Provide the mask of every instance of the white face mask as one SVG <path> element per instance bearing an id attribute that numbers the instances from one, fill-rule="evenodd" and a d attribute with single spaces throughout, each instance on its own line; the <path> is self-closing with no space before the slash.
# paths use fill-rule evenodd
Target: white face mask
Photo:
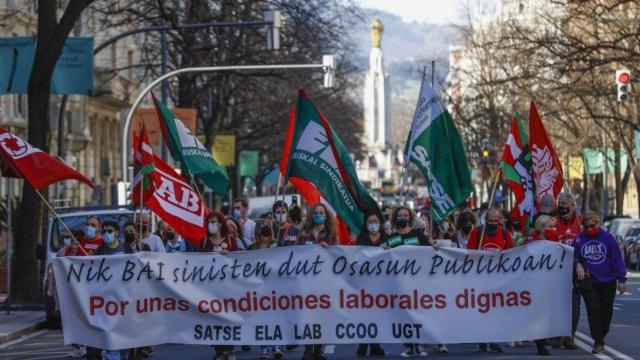
<path id="1" fill-rule="evenodd" d="M 443 222 L 440 224 L 440 228 L 443 232 L 447 232 L 449 229 L 450 224 L 447 222 Z"/>
<path id="2" fill-rule="evenodd" d="M 209 223 L 208 226 L 208 233 L 212 235 L 217 233 L 218 231 L 218 224 L 216 223 Z"/>
<path id="3" fill-rule="evenodd" d="M 286 218 L 287 220 L 286 214 L 282 213 L 276 213 L 275 216 L 276 221 L 281 223 L 286 221 Z"/>
<path id="4" fill-rule="evenodd" d="M 372 233 L 376 233 L 378 232 L 380 228 L 380 224 L 376 223 L 367 223 L 367 230 Z"/>
<path id="5" fill-rule="evenodd" d="M 73 240 L 69 237 L 66 237 L 63 239 L 63 243 L 65 247 L 67 247 L 71 245 L 72 241 Z"/>

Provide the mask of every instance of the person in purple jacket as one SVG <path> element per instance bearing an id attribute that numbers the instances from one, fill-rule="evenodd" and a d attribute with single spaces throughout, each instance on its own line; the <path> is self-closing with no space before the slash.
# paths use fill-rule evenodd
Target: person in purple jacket
<path id="1" fill-rule="evenodd" d="M 590 330 L 594 343 L 592 353 L 597 354 L 604 352 L 604 339 L 609 330 L 613 312 L 613 307 L 616 289 L 622 294 L 626 291 L 626 270 L 619 247 L 612 235 L 600 227 L 600 217 L 596 211 L 589 211 L 584 214 L 583 225 L 584 229 L 573 243 L 577 277 L 580 282 L 580 289 L 586 305 Z"/>

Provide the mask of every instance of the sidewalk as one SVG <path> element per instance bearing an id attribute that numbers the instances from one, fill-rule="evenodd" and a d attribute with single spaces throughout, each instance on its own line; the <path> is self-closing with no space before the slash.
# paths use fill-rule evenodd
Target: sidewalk
<path id="1" fill-rule="evenodd" d="M 45 315 L 44 311 L 12 311 L 8 316 L 4 310 L 0 314 L 0 345 L 16 339 L 25 335 L 27 335 L 44 327 L 45 323 Z"/>

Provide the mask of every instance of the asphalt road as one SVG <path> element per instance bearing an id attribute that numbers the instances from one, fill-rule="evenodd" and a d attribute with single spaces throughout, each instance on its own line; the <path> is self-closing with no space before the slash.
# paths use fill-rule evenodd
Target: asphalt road
<path id="1" fill-rule="evenodd" d="M 600 359 L 640 359 L 640 284 L 640 274 L 636 273 L 628 280 L 628 293 L 617 297 L 614 306 L 614 317 L 611 331 L 606 339 L 607 345 L 606 353 L 597 357 Z M 0 359 L 65 359 L 71 348 L 64 345 L 62 331 L 44 330 L 0 347 Z M 480 358 L 487 359 L 520 359 L 537 358 L 535 345 L 531 342 L 522 347 L 514 348 L 504 345 L 505 353 L 500 354 L 481 352 L 472 344 L 449 345 L 449 354 L 437 354 L 434 348 L 429 348 L 429 358 L 456 359 Z M 150 360 L 179 359 L 212 359 L 214 350 L 208 346 L 178 345 L 168 344 L 154 347 Z M 577 350 L 551 349 L 552 356 L 547 359 L 588 359 L 596 357 L 590 354 L 592 341 L 589 335 L 586 311 L 583 305 L 579 330 L 576 339 L 581 348 Z M 327 359 L 360 359 L 355 356 L 355 345 L 326 346 Z M 399 359 L 402 345 L 382 345 L 387 352 L 386 358 Z M 259 359 L 259 347 L 253 346 L 251 352 L 237 351 L 237 359 Z M 284 354 L 286 359 L 300 359 L 302 355 L 302 346 Z"/>

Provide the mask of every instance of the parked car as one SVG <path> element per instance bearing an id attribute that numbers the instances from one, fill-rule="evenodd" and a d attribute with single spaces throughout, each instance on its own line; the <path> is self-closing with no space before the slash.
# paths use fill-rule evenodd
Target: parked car
<path id="1" fill-rule="evenodd" d="M 61 327 L 61 321 L 59 312 L 55 311 L 55 301 L 54 297 L 47 294 L 47 290 L 50 282 L 53 276 L 52 263 L 53 259 L 57 257 L 57 253 L 63 246 L 67 231 L 57 218 L 51 215 L 48 220 L 48 226 L 45 239 L 41 245 L 39 253 L 41 260 L 44 261 L 43 294 L 44 304 L 46 315 L 46 326 L 53 329 Z M 126 222 L 133 220 L 133 212 L 129 207 L 107 206 L 100 207 L 65 208 L 56 210 L 59 214 L 61 218 L 70 229 L 79 229 L 83 228 L 89 216 L 97 216 L 103 222 L 107 220 L 118 222 L 122 228 Z"/>

